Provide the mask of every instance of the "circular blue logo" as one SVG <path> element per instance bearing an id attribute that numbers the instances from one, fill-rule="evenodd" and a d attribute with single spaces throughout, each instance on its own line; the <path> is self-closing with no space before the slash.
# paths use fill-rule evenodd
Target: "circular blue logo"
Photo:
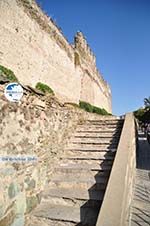
<path id="1" fill-rule="evenodd" d="M 14 102 L 19 102 L 23 95 L 23 89 L 21 85 L 17 83 L 9 83 L 5 88 L 4 95 L 5 93 L 5 96 L 9 101 Z"/>

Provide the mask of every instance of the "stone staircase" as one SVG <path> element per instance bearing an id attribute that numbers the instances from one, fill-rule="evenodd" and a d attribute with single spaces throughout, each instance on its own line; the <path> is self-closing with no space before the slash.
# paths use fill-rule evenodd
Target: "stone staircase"
<path id="1" fill-rule="evenodd" d="M 108 118 L 101 120 L 89 120 L 81 124 L 79 124 L 64 152 L 59 162 L 55 167 L 54 172 L 49 182 L 48 186 L 43 193 L 43 198 L 41 203 L 32 213 L 32 223 L 28 224 L 31 226 L 33 225 L 54 226 L 80 226 L 84 225 L 89 226 L 95 226 L 97 218 L 103 199 L 117 148 L 124 120 Z"/>

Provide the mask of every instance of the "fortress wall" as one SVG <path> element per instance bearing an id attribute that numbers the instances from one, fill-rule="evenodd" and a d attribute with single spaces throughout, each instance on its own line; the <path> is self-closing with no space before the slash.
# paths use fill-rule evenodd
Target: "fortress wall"
<path id="1" fill-rule="evenodd" d="M 47 25 L 48 21 L 49 21 L 49 25 L 52 29 L 52 36 L 43 29 L 41 29 L 41 25 L 37 23 L 36 19 L 32 19 L 31 16 L 26 13 L 23 6 L 17 4 L 16 0 L 5 0 L 0 2 L 0 64 L 12 69 L 16 74 L 20 81 L 21 82 L 28 85 L 35 86 L 37 82 L 41 81 L 49 85 L 54 91 L 57 96 L 61 97 L 65 101 L 71 101 L 77 103 L 79 102 L 80 86 L 80 76 L 78 70 L 79 69 L 75 69 L 74 62 L 74 52 L 73 48 L 69 45 L 66 47 L 67 42 L 59 30 L 54 25 L 50 20 L 44 21 Z M 40 17 L 40 13 L 36 16 Z M 57 40 L 54 40 L 54 35 Z M 59 41 L 57 38 L 59 35 Z M 54 31 L 54 26 L 55 28 L 55 34 Z"/>
<path id="2" fill-rule="evenodd" d="M 94 102 L 93 103 L 94 98 L 94 94 L 93 83 L 90 77 L 86 72 L 87 71 L 82 71 L 81 74 L 81 89 L 80 100 L 93 104 Z"/>
<path id="3" fill-rule="evenodd" d="M 64 102 L 70 102 L 79 103 L 79 100 L 83 100 L 97 106 L 105 108 L 107 111 L 111 112 L 111 93 L 107 83 L 104 80 L 98 71 L 96 65 L 96 59 L 85 39 L 82 33 L 79 31 L 75 37 L 75 42 L 72 47 L 63 35 L 61 31 L 48 16 L 46 16 L 33 0 L 4 0 L 0 2 L 0 64 L 14 71 L 20 82 L 26 85 L 30 85 L 34 87 L 36 83 L 40 81 L 50 86 L 54 91 L 57 97 Z"/>
<path id="4" fill-rule="evenodd" d="M 111 106 L 111 91 L 107 83 L 103 78 L 97 69 L 96 64 L 96 59 L 87 42 L 85 38 L 81 32 L 78 32 L 76 36 L 75 37 L 75 51 L 79 58 L 78 62 L 83 72 L 81 77 L 82 82 L 81 83 L 81 94 L 80 99 L 89 102 L 90 99 L 90 103 L 96 106 L 101 106 L 101 107 L 106 109 L 110 112 L 112 111 Z"/>

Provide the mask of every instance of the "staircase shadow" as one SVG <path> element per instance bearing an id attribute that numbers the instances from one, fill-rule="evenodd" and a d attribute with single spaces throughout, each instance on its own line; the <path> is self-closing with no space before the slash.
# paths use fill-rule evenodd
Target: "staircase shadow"
<path id="1" fill-rule="evenodd" d="M 134 204 L 132 208 L 132 214 L 131 225 L 137 226 L 150 225 L 150 194 L 149 190 L 150 184 L 150 146 L 148 143 L 146 136 L 143 132 L 139 132 L 138 136 L 137 155 L 136 157 L 137 163 L 136 169 L 137 167 L 136 179 L 137 183 L 134 186 L 134 199 L 133 203 L 138 203 L 138 206 Z"/>
<path id="2" fill-rule="evenodd" d="M 120 127 L 120 124 L 118 121 L 116 128 L 116 131 L 110 141 L 110 143 L 107 147 L 108 150 L 107 150 L 105 156 L 104 154 L 105 159 L 103 161 L 100 165 L 101 171 L 100 169 L 98 173 L 95 169 L 95 177 L 94 175 L 95 180 L 95 184 L 91 187 L 88 190 L 89 195 L 89 199 L 84 205 L 80 207 L 80 223 L 79 223 L 75 226 L 95 226 L 96 224 L 100 209 L 103 201 L 102 201 L 105 194 L 105 192 L 109 178 L 111 171 L 111 170 L 113 163 L 115 157 L 116 151 L 108 151 L 110 150 L 116 150 L 118 146 L 119 141 L 123 125 Z M 100 176 L 102 180 L 107 176 L 107 178 L 104 184 L 100 182 Z M 109 160 L 110 157 L 113 157 L 113 160 Z M 94 197 L 97 197 L 98 200 L 94 200 Z M 120 129 L 119 133 L 118 130 L 120 128 Z M 117 136 L 117 140 L 116 138 Z M 97 195 L 98 193 L 98 197 Z M 90 206 L 90 210 L 89 208 Z"/>
<path id="3" fill-rule="evenodd" d="M 137 169 L 148 170 L 150 170 L 150 145 L 147 140 L 146 135 L 143 133 L 139 133 L 138 136 L 138 141 L 137 156 Z"/>

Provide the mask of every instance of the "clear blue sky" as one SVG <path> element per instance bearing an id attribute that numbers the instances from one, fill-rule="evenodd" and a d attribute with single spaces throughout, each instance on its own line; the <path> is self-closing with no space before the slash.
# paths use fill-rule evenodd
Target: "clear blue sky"
<path id="1" fill-rule="evenodd" d="M 73 42 L 73 37 L 78 30 L 81 30 L 87 38 L 88 42 L 96 56 L 97 60 L 97 66 L 103 75 L 104 79 L 107 80 L 111 87 L 112 93 L 113 113 L 118 115 L 135 110 L 143 105 L 143 98 L 150 96 L 150 16 L 150 0 L 73 0 L 38 0 L 42 7 L 48 14 L 61 28 L 64 34 L 70 42 Z"/>

